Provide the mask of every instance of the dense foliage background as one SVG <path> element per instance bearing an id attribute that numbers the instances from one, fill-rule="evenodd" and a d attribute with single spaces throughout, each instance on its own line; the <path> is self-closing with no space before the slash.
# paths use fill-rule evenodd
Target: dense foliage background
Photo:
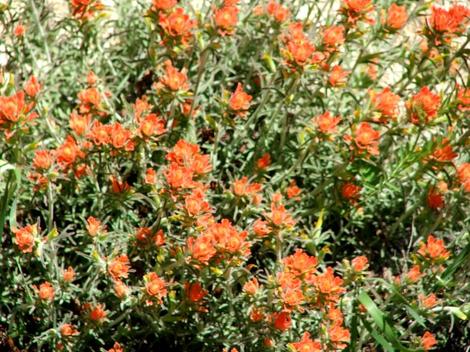
<path id="1" fill-rule="evenodd" d="M 0 12 L 0 351 L 153 351 L 420 351 L 435 350 L 464 351 L 470 347 L 470 280 L 468 268 L 470 259 L 469 46 L 470 9 L 464 3 L 402 0 L 250 1 L 235 0 L 194 2 L 170 0 L 126 1 L 73 0 L 69 1 L 2 0 Z"/>

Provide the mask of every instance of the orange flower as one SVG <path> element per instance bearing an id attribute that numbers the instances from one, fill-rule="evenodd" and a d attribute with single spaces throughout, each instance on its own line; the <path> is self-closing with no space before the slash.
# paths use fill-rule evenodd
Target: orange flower
<path id="1" fill-rule="evenodd" d="M 18 38 L 19 38 L 23 37 L 26 31 L 26 27 L 23 24 L 19 23 L 14 29 L 14 35 Z"/>
<path id="2" fill-rule="evenodd" d="M 124 127 L 119 123 L 117 122 L 107 127 L 108 127 L 108 133 L 110 137 L 110 141 L 113 146 L 118 149 L 124 149 L 127 151 L 134 151 L 134 143 L 132 140 L 132 132 Z"/>
<path id="3" fill-rule="evenodd" d="M 470 192 L 470 163 L 464 163 L 458 167 L 457 170 L 457 177 L 459 181 L 463 186 L 463 187 L 466 192 Z"/>
<path id="4" fill-rule="evenodd" d="M 99 322 L 103 321 L 106 318 L 107 314 L 104 309 L 104 307 L 102 304 L 98 304 L 90 311 L 89 316 L 89 317 L 92 321 Z"/>
<path id="5" fill-rule="evenodd" d="M 63 280 L 66 282 L 72 282 L 75 278 L 75 273 L 74 269 L 70 266 L 65 270 L 63 272 Z"/>
<path id="6" fill-rule="evenodd" d="M 418 252 L 423 257 L 432 261 L 436 261 L 445 260 L 449 258 L 450 254 L 445 248 L 443 240 L 437 239 L 431 234 L 427 237 L 427 242 L 421 242 Z"/>
<path id="7" fill-rule="evenodd" d="M 127 256 L 128 255 L 121 255 L 121 256 L 114 258 L 108 265 L 108 271 L 112 278 L 116 280 L 120 278 L 127 278 L 130 266 L 129 260 Z"/>
<path id="8" fill-rule="evenodd" d="M 124 352 L 124 350 L 122 346 L 117 342 L 115 342 L 112 348 L 107 351 L 108 352 Z M 157 0 L 153 0 L 155 1 Z"/>
<path id="9" fill-rule="evenodd" d="M 317 125 L 320 132 L 326 134 L 331 134 L 336 132 L 337 128 L 337 126 L 341 120 L 340 116 L 333 117 L 330 112 L 327 111 L 311 120 Z"/>
<path id="10" fill-rule="evenodd" d="M 263 220 L 259 219 L 258 219 L 254 222 L 253 226 L 253 230 L 257 236 L 262 237 L 263 237 L 270 233 L 271 232 L 271 228 L 269 227 L 267 222 Z"/>
<path id="11" fill-rule="evenodd" d="M 94 237 L 95 236 L 98 234 L 100 234 L 104 229 L 102 225 L 101 221 L 92 216 L 87 217 L 87 221 L 86 228 L 90 236 Z"/>
<path id="12" fill-rule="evenodd" d="M 298 278 L 291 272 L 282 272 L 278 274 L 277 279 L 280 286 L 279 294 L 284 306 L 286 310 L 291 310 L 296 308 L 302 310 L 300 306 L 304 303 L 305 299 L 302 289 L 302 281 Z"/>
<path id="13" fill-rule="evenodd" d="M 100 93 L 97 88 L 93 87 L 92 88 L 88 88 L 78 93 L 78 98 L 80 101 L 80 112 L 84 113 L 88 113 L 89 112 L 93 109 L 94 110 L 98 110 L 100 109 L 101 101 L 101 97 Z"/>
<path id="14" fill-rule="evenodd" d="M 285 271 L 293 274 L 296 276 L 302 276 L 309 275 L 316 271 L 316 267 L 318 263 L 318 261 L 316 257 L 311 256 L 306 253 L 301 249 L 296 249 L 295 253 L 283 259 L 284 269 Z"/>
<path id="15" fill-rule="evenodd" d="M 271 202 L 271 212 L 265 215 L 268 220 L 274 225 L 278 227 L 283 227 L 290 228 L 295 225 L 295 221 L 286 209 L 283 204 L 276 204 L 276 202 Z"/>
<path id="16" fill-rule="evenodd" d="M 464 6 L 460 5 L 454 5 L 447 10 L 443 8 L 434 6 L 432 8 L 432 12 L 430 20 L 430 24 L 434 31 L 444 33 L 442 32 L 447 32 L 451 34 L 463 32 L 465 29 L 464 25 L 470 15 L 470 9 Z"/>
<path id="17" fill-rule="evenodd" d="M 400 6 L 394 3 L 389 7 L 387 13 L 386 26 L 391 29 L 394 30 L 398 30 L 404 27 L 408 19 L 408 17 L 407 10 L 405 6 Z"/>
<path id="18" fill-rule="evenodd" d="M 422 306 L 428 309 L 432 308 L 437 305 L 438 301 L 437 298 L 434 293 L 431 294 L 427 296 L 420 294 L 418 297 L 420 302 Z"/>
<path id="19" fill-rule="evenodd" d="M 214 245 L 217 250 L 222 253 L 239 254 L 245 255 L 249 254 L 249 243 L 245 241 L 248 234 L 246 231 L 237 232 L 237 230 L 228 219 L 222 219 L 220 223 L 214 223 L 210 225 L 206 230 L 205 235 L 212 239 Z"/>
<path id="20" fill-rule="evenodd" d="M 35 97 L 39 92 L 41 88 L 41 86 L 37 80 L 37 79 L 33 74 L 26 83 L 24 89 L 24 90 L 28 96 L 33 97 Z"/>
<path id="21" fill-rule="evenodd" d="M 411 267 L 406 276 L 412 283 L 417 282 L 422 276 L 421 270 L 419 265 L 415 265 Z"/>
<path id="22" fill-rule="evenodd" d="M 425 351 L 429 351 L 428 350 L 433 348 L 437 343 L 437 341 L 432 333 L 426 331 L 422 337 L 421 338 L 421 344 Z"/>
<path id="23" fill-rule="evenodd" d="M 193 180 L 194 175 L 191 169 L 184 167 L 179 166 L 173 163 L 167 169 L 164 174 L 167 182 L 170 187 L 174 189 L 183 188 L 191 188 L 195 186 L 195 182 Z"/>
<path id="24" fill-rule="evenodd" d="M 412 123 L 417 125 L 423 122 L 428 123 L 437 116 L 441 101 L 440 97 L 436 94 L 432 93 L 426 85 L 415 95 L 408 101 L 406 103 L 407 108 L 410 120 Z"/>
<path id="25" fill-rule="evenodd" d="M 250 310 L 250 314 L 249 316 L 251 321 L 254 322 L 258 322 L 264 319 L 265 315 L 263 311 L 262 310 L 255 307 L 252 307 Z"/>
<path id="26" fill-rule="evenodd" d="M 78 330 L 71 324 L 66 323 L 61 326 L 60 331 L 61 335 L 64 337 L 74 336 L 79 334 Z"/>
<path id="27" fill-rule="evenodd" d="M 286 21 L 290 16 L 290 12 L 288 8 L 278 3 L 273 0 L 270 0 L 266 8 L 267 13 L 273 17 L 277 22 L 281 23 Z"/>
<path id="28" fill-rule="evenodd" d="M 66 139 L 62 145 L 56 150 L 56 158 L 58 163 L 65 167 L 67 167 L 74 163 L 77 159 L 82 157 L 85 155 L 81 151 L 77 144 L 75 140 L 72 136 L 68 135 Z"/>
<path id="29" fill-rule="evenodd" d="M 209 260 L 216 254 L 216 250 L 212 242 L 212 238 L 207 235 L 203 235 L 196 238 L 190 237 L 187 241 L 187 247 L 191 257 L 195 260 L 203 264 L 208 264 Z"/>
<path id="30" fill-rule="evenodd" d="M 165 71 L 165 75 L 160 79 L 160 83 L 164 85 L 168 89 L 173 92 L 180 91 L 185 91 L 189 90 L 189 85 L 188 78 L 186 74 L 185 70 L 179 71 L 175 68 L 170 60 L 164 61 Z"/>
<path id="31" fill-rule="evenodd" d="M 368 267 L 368 261 L 367 257 L 363 256 L 358 256 L 351 261 L 352 267 L 356 272 L 360 272 L 364 270 Z"/>
<path id="32" fill-rule="evenodd" d="M 344 293 L 346 288 L 342 287 L 344 281 L 339 277 L 334 275 L 333 268 L 327 266 L 327 270 L 322 274 L 316 276 L 312 278 L 312 282 L 324 301 L 329 302 L 337 302 L 339 298 L 340 294 Z"/>
<path id="33" fill-rule="evenodd" d="M 183 8 L 176 8 L 169 14 L 161 12 L 159 15 L 159 24 L 165 32 L 165 33 L 171 37 L 176 37 L 181 38 L 184 43 L 191 35 L 192 29 L 196 26 L 196 21 L 190 19 L 189 15 L 185 13 Z"/>
<path id="34" fill-rule="evenodd" d="M 399 96 L 393 93 L 389 87 L 387 87 L 382 90 L 383 91 L 378 93 L 372 92 L 370 93 L 374 110 L 380 113 L 381 117 L 377 122 L 386 122 L 387 118 L 395 119 L 397 115 L 398 111 L 398 104 L 400 100 Z"/>
<path id="35" fill-rule="evenodd" d="M 98 80 L 98 78 L 95 73 L 91 70 L 90 70 L 87 75 L 86 79 L 89 86 L 94 86 Z"/>
<path id="36" fill-rule="evenodd" d="M 248 177 L 245 176 L 240 179 L 234 181 L 233 184 L 233 192 L 236 196 L 241 197 L 248 196 L 246 197 L 251 197 L 253 201 L 253 203 L 258 204 L 255 200 L 259 199 L 259 193 L 262 189 L 262 185 L 258 183 L 253 183 L 249 184 Z"/>
<path id="37" fill-rule="evenodd" d="M 372 8 L 371 0 L 343 0 L 343 6 L 347 9 L 352 12 L 358 13 L 368 11 Z"/>
<path id="38" fill-rule="evenodd" d="M 98 0 L 71 0 L 72 13 L 76 17 L 81 19 L 86 20 L 90 19 L 96 12 L 104 8 L 103 4 Z"/>
<path id="39" fill-rule="evenodd" d="M 233 6 L 224 6 L 221 8 L 216 10 L 214 16 L 215 21 L 216 25 L 219 29 L 219 32 L 223 35 L 229 35 L 234 33 L 238 20 L 238 13 L 239 11 L 237 7 Z"/>
<path id="40" fill-rule="evenodd" d="M 119 179 L 114 176 L 111 176 L 110 178 L 111 182 L 111 186 L 112 192 L 117 194 L 121 193 L 125 193 L 130 191 L 130 186 L 127 182 L 118 180 Z"/>
<path id="41" fill-rule="evenodd" d="M 28 225 L 22 228 L 16 229 L 11 229 L 15 236 L 15 241 L 17 245 L 21 252 L 26 253 L 31 253 L 34 245 L 35 239 L 38 233 L 37 224 L 32 225 Z"/>
<path id="42" fill-rule="evenodd" d="M 355 25 L 358 20 L 366 19 L 369 23 L 373 21 L 366 17 L 367 13 L 371 11 L 374 7 L 372 4 L 371 0 L 343 0 L 343 5 L 341 11 L 346 15 L 348 19 L 348 23 Z"/>
<path id="43" fill-rule="evenodd" d="M 444 207 L 445 203 L 443 195 L 441 194 L 439 190 L 434 187 L 431 187 L 428 192 L 427 197 L 427 205 L 432 209 L 439 209 Z"/>
<path id="44" fill-rule="evenodd" d="M 303 66 L 310 63 L 314 60 L 315 47 L 303 31 L 303 26 L 301 22 L 297 22 L 290 25 L 288 34 L 284 37 L 285 48 L 282 52 L 287 61 L 288 66 Z"/>
<path id="45" fill-rule="evenodd" d="M 38 295 L 40 299 L 45 301 L 46 300 L 51 301 L 53 300 L 55 295 L 55 291 L 52 285 L 48 282 L 43 282 L 45 283 L 40 284 L 39 288 L 37 289 Z"/>
<path id="46" fill-rule="evenodd" d="M 296 180 L 291 180 L 289 186 L 286 191 L 287 197 L 288 199 L 297 198 L 295 199 L 300 199 L 300 197 L 298 197 L 301 193 L 302 191 L 297 185 L 295 181 Z"/>
<path id="47" fill-rule="evenodd" d="M 250 295 L 254 296 L 258 291 L 260 287 L 259 283 L 257 279 L 258 278 L 252 278 L 252 279 L 246 282 L 243 286 L 243 291 L 249 295 Z"/>
<path id="48" fill-rule="evenodd" d="M 79 136 L 83 136 L 88 129 L 91 121 L 91 117 L 89 114 L 85 115 L 80 115 L 74 111 L 71 114 L 70 118 L 69 123 L 70 128 Z"/>
<path id="49" fill-rule="evenodd" d="M 365 151 L 373 155 L 378 155 L 379 153 L 378 147 L 380 135 L 378 131 L 374 130 L 370 124 L 366 122 L 361 122 L 354 132 L 354 141 L 358 149 Z"/>
<path id="50" fill-rule="evenodd" d="M 290 343 L 289 346 L 293 348 L 294 351 L 299 352 L 322 352 L 322 346 L 320 342 L 316 340 L 314 341 L 310 338 L 310 334 L 307 332 L 305 332 L 302 337 L 302 339 L 298 342 L 294 343 Z"/>
<path id="51" fill-rule="evenodd" d="M 335 347 L 335 349 L 339 349 L 339 350 L 343 349 L 347 347 L 347 344 L 350 340 L 350 334 L 349 330 L 342 327 L 340 325 L 334 324 L 328 328 L 328 335 L 331 342 Z"/>
<path id="52" fill-rule="evenodd" d="M 192 283 L 186 283 L 185 285 L 185 289 L 186 295 L 189 300 L 190 301 L 194 303 L 200 302 L 208 293 L 208 291 L 204 289 L 200 283 L 199 282 L 196 282 Z"/>
<path id="53" fill-rule="evenodd" d="M 193 172 L 201 175 L 211 171 L 209 156 L 200 154 L 200 150 L 198 144 L 192 144 L 184 140 L 179 140 L 174 147 L 171 152 L 167 153 L 166 159 L 172 163 L 171 167 L 186 167 L 185 173 L 189 173 Z M 188 177 L 192 177 L 192 175 L 187 175 Z"/>
<path id="54" fill-rule="evenodd" d="M 290 313 L 287 311 L 283 311 L 278 313 L 273 313 L 272 316 L 273 324 L 275 328 L 281 331 L 285 331 L 289 329 L 290 328 L 292 323 Z"/>
<path id="55" fill-rule="evenodd" d="M 448 138 L 443 138 L 438 147 L 436 148 L 431 156 L 431 159 L 437 162 L 449 162 L 456 158 L 459 155 L 453 151 L 452 147 Z"/>
<path id="56" fill-rule="evenodd" d="M 117 280 L 115 281 L 114 282 L 114 291 L 117 297 L 121 299 L 125 298 L 128 294 L 129 289 L 121 280 Z"/>
<path id="57" fill-rule="evenodd" d="M 165 124 L 165 120 L 159 117 L 155 114 L 148 114 L 140 123 L 139 129 L 142 136 L 145 137 L 157 136 L 162 134 L 166 132 Z"/>
<path id="58" fill-rule="evenodd" d="M 35 155 L 33 161 L 33 166 L 37 169 L 48 170 L 52 164 L 53 160 L 53 158 L 51 152 L 47 150 L 37 150 L 36 152 L 35 150 Z"/>
<path id="59" fill-rule="evenodd" d="M 168 10 L 172 8 L 177 5 L 177 0 L 153 0 L 153 5 L 154 9 L 159 10 Z"/>
<path id="60" fill-rule="evenodd" d="M 244 91 L 241 83 L 238 83 L 235 92 L 231 96 L 229 101 L 229 105 L 230 109 L 240 116 L 245 116 L 247 113 L 248 108 L 249 110 L 251 99 L 252 101 L 252 96 L 248 94 Z"/>
<path id="61" fill-rule="evenodd" d="M 345 71 L 341 66 L 338 65 L 334 65 L 332 69 L 329 76 L 328 81 L 331 86 L 336 87 L 341 86 L 346 84 L 348 75 L 349 75 L 349 71 Z"/>
<path id="62" fill-rule="evenodd" d="M 256 164 L 258 169 L 263 170 L 265 170 L 271 163 L 271 157 L 269 153 L 265 153 L 258 159 Z"/>
<path id="63" fill-rule="evenodd" d="M 352 200 L 357 200 L 360 196 L 360 192 L 363 188 L 350 182 L 346 182 L 348 183 L 343 184 L 341 188 L 341 194 L 345 199 Z"/>
<path id="64" fill-rule="evenodd" d="M 155 170 L 150 168 L 149 168 L 146 170 L 144 182 L 149 185 L 153 185 L 156 184 L 157 180 L 157 175 Z"/>
<path id="65" fill-rule="evenodd" d="M 196 187 L 189 195 L 185 196 L 185 201 L 184 208 L 189 216 L 192 217 L 198 216 L 206 212 L 210 211 L 210 207 L 209 203 L 204 200 L 205 196 L 204 192 L 200 189 Z"/>
<path id="66" fill-rule="evenodd" d="M 22 91 L 20 91 L 11 96 L 0 96 L 0 125 L 4 122 L 17 122 L 21 119 L 30 120 L 34 119 L 38 115 L 34 114 L 28 114 L 35 104 L 26 104 L 25 98 L 25 93 Z"/>
<path id="67" fill-rule="evenodd" d="M 460 87 L 459 88 L 457 94 L 458 109 L 462 111 L 469 111 L 470 109 L 470 88 Z"/>
<path id="68" fill-rule="evenodd" d="M 336 26 L 330 26 L 325 28 L 323 32 L 323 43 L 327 46 L 331 47 L 335 47 L 344 43 L 345 39 L 344 32 L 345 34 L 345 29 L 343 25 L 340 25 Z"/>
<path id="69" fill-rule="evenodd" d="M 145 286 L 147 294 L 157 299 L 158 302 L 161 303 L 163 302 L 163 298 L 167 296 L 166 282 L 161 278 L 154 272 L 149 272 L 151 273 L 146 274 L 144 278 L 145 282 Z"/>

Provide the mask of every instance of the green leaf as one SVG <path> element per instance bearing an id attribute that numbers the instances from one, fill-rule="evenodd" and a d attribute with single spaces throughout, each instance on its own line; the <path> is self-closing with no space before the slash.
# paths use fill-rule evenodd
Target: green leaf
<path id="1" fill-rule="evenodd" d="M 388 342 L 393 345 L 393 347 L 399 351 L 409 351 L 409 349 L 405 348 L 400 342 L 397 336 L 395 329 L 387 323 L 387 318 L 384 312 L 381 311 L 365 291 L 361 290 L 361 291 L 358 297 L 359 300 L 365 307 L 370 316 L 373 318 L 375 324 L 378 328 L 383 334 L 380 337 Z M 380 344 L 379 340 L 375 339 L 379 342 Z"/>

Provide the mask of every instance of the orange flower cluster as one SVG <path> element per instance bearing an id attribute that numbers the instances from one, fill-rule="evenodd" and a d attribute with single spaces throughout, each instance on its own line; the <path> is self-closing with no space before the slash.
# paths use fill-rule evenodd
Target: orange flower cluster
<path id="1" fill-rule="evenodd" d="M 343 280 L 339 277 L 334 275 L 333 268 L 329 267 L 322 273 L 317 273 L 317 266 L 318 262 L 317 258 L 310 256 L 302 250 L 298 249 L 294 254 L 283 259 L 283 271 L 277 275 L 277 280 L 279 287 L 277 294 L 283 305 L 283 310 L 278 313 L 274 313 L 272 318 L 274 327 L 279 330 L 283 331 L 290 328 L 290 320 L 291 312 L 295 310 L 302 313 L 306 307 L 314 307 L 322 312 L 326 316 L 323 323 L 325 329 L 320 330 L 326 332 L 326 341 L 335 349 L 342 349 L 346 347 L 350 337 L 349 331 L 343 327 L 343 316 L 340 310 L 336 307 L 339 303 L 340 297 L 345 291 L 343 284 Z M 325 347 L 318 341 L 312 341 L 309 334 L 305 334 L 300 342 L 291 344 L 291 346 L 301 351 L 308 346 L 312 348 L 320 348 Z"/>
<path id="2" fill-rule="evenodd" d="M 441 104 L 441 100 L 439 96 L 431 91 L 426 85 L 415 95 L 411 99 L 406 102 L 406 106 L 410 120 L 414 124 L 418 125 L 423 123 L 426 124 L 436 117 Z"/>
<path id="3" fill-rule="evenodd" d="M 464 163 L 458 167 L 457 170 L 457 176 L 459 181 L 463 186 L 463 187 L 466 192 L 470 192 L 470 163 Z"/>
<path id="4" fill-rule="evenodd" d="M 168 44 L 173 43 L 179 43 L 186 45 L 191 39 L 193 34 L 192 33 L 193 29 L 196 27 L 197 23 L 196 21 L 191 19 L 189 15 L 185 13 L 184 9 L 180 7 L 175 8 L 171 8 L 166 12 L 162 11 L 158 13 L 158 24 L 163 31 L 163 42 Z"/>
<path id="5" fill-rule="evenodd" d="M 328 82 L 331 86 L 336 87 L 344 86 L 346 84 L 348 76 L 349 76 L 349 72 L 345 70 L 340 66 L 338 65 L 334 65 L 331 69 L 330 74 L 329 72 Z"/>
<path id="6" fill-rule="evenodd" d="M 408 19 L 408 15 L 407 11 L 406 6 L 402 6 L 395 4 L 397 3 L 392 3 L 392 4 L 387 11 L 387 15 L 386 19 L 385 24 L 388 29 L 392 31 L 396 31 L 404 27 Z"/>
<path id="7" fill-rule="evenodd" d="M 293 68 L 297 67 L 301 68 L 304 66 L 318 61 L 318 59 L 315 55 L 315 47 L 303 30 L 303 26 L 301 22 L 290 23 L 287 33 L 283 36 L 283 40 L 285 47 L 281 50 L 288 66 Z"/>
<path id="8" fill-rule="evenodd" d="M 430 234 L 427 239 L 427 242 L 422 242 L 418 251 L 418 255 L 419 254 L 426 260 L 428 260 L 434 263 L 444 261 L 449 258 L 450 254 L 445 248 L 443 240 L 437 239 L 432 235 Z"/>
<path id="9" fill-rule="evenodd" d="M 394 120 L 397 116 L 398 112 L 398 105 L 400 100 L 399 96 L 393 93 L 389 87 L 382 89 L 382 91 L 377 93 L 372 91 L 370 94 L 374 111 L 376 111 L 380 114 L 379 118 L 373 119 L 378 122 L 382 122 L 386 123 L 390 119 Z"/>
<path id="10" fill-rule="evenodd" d="M 170 60 L 166 60 L 164 64 L 165 68 L 165 74 L 155 86 L 158 91 L 162 86 L 171 92 L 176 92 L 180 91 L 183 92 L 188 91 L 190 87 L 189 84 L 188 78 L 186 74 L 185 70 L 179 71 L 175 68 Z"/>
<path id="11" fill-rule="evenodd" d="M 86 21 L 92 19 L 96 12 L 100 11 L 104 9 L 104 5 L 102 4 L 100 0 L 71 0 L 70 3 L 72 11 L 73 16 L 80 20 Z"/>
<path id="12" fill-rule="evenodd" d="M 153 7 L 155 11 L 162 10 L 169 10 L 173 8 L 177 4 L 177 0 L 153 0 Z"/>
<path id="13" fill-rule="evenodd" d="M 225 0 L 223 6 L 215 10 L 214 17 L 215 24 L 218 31 L 222 36 L 231 35 L 235 32 L 235 28 L 237 24 L 238 20 L 238 16 L 239 10 L 236 5 L 237 5 L 238 1 L 229 0 Z"/>
<path id="14" fill-rule="evenodd" d="M 342 45 L 345 41 L 345 27 L 341 25 L 334 25 L 332 26 L 326 27 L 323 31 L 323 43 L 328 49 L 337 50 L 338 46 Z"/>
<path id="15" fill-rule="evenodd" d="M 122 278 L 127 278 L 130 267 L 129 259 L 128 259 L 127 255 L 122 255 L 113 259 L 108 265 L 108 271 L 111 276 L 114 280 L 118 280 Z"/>
<path id="16" fill-rule="evenodd" d="M 197 262 L 206 265 L 218 254 L 217 259 L 219 261 L 225 258 L 230 260 L 232 256 L 248 256 L 250 253 L 250 243 L 246 241 L 249 232 L 243 231 L 239 232 L 231 223 L 228 219 L 224 219 L 220 222 L 210 224 L 197 238 L 191 237 L 187 240 L 187 250 L 191 258 Z"/>
<path id="17" fill-rule="evenodd" d="M 259 193 L 262 189 L 262 185 L 258 183 L 249 183 L 248 178 L 245 176 L 240 179 L 233 182 L 233 192 L 235 196 L 240 197 L 246 197 L 250 198 L 252 203 L 256 205 L 260 203 L 262 199 L 262 195 Z"/>
<path id="18" fill-rule="evenodd" d="M 168 185 L 174 190 L 192 188 L 203 188 L 201 183 L 196 181 L 197 178 L 211 171 L 211 167 L 208 155 L 203 155 L 199 153 L 199 145 L 189 143 L 181 139 L 174 147 L 172 151 L 168 153 L 166 157 L 170 164 L 166 170 L 165 175 Z"/>
<path id="19" fill-rule="evenodd" d="M 427 351 L 433 348 L 437 343 L 437 341 L 432 333 L 426 331 L 422 337 L 421 338 L 421 344 L 424 350 Z"/>
<path id="20" fill-rule="evenodd" d="M 163 304 L 163 298 L 167 297 L 168 292 L 166 286 L 167 288 L 167 283 L 160 277 L 154 272 L 150 272 L 144 276 L 145 286 L 146 293 L 152 298 L 156 300 L 159 304 Z"/>
<path id="21" fill-rule="evenodd" d="M 0 130 L 4 130 L 5 137 L 9 139 L 22 130 L 27 130 L 26 124 L 32 121 L 38 117 L 37 113 L 32 111 L 35 107 L 35 103 L 34 99 L 40 90 L 41 86 L 33 75 L 26 84 L 24 90 L 18 91 L 12 95 L 8 96 L 0 96 Z"/>
<path id="22" fill-rule="evenodd" d="M 320 132 L 326 135 L 332 134 L 336 132 L 337 130 L 337 125 L 340 123 L 341 119 L 339 116 L 333 117 L 329 111 L 326 112 L 312 119 L 312 122 L 316 124 Z"/>
<path id="23" fill-rule="evenodd" d="M 432 30 L 425 29 L 425 34 L 437 45 L 450 43 L 452 37 L 465 31 L 466 27 L 470 20 L 470 8 L 463 5 L 453 5 L 447 10 L 441 7 L 433 6 L 431 10 L 431 16 L 427 21 Z"/>
<path id="24" fill-rule="evenodd" d="M 271 203 L 271 212 L 263 214 L 265 218 L 273 229 L 276 229 L 276 232 L 282 229 L 288 229 L 293 227 L 296 223 L 294 219 L 291 214 L 287 211 L 285 206 L 282 201 L 282 195 L 278 193 L 273 195 Z"/>
<path id="25" fill-rule="evenodd" d="M 229 107 L 236 115 L 241 116 L 246 116 L 252 99 L 252 96 L 248 94 L 244 91 L 241 83 L 238 83 L 235 92 L 233 92 L 229 100 Z"/>
<path id="26" fill-rule="evenodd" d="M 379 155 L 379 146 L 380 132 L 374 129 L 369 123 L 365 122 L 361 122 L 354 130 L 352 140 L 356 149 L 360 153 L 364 153 L 374 155 Z M 348 141 L 352 139 L 349 135 L 344 138 Z"/>
<path id="27" fill-rule="evenodd" d="M 36 238 L 38 234 L 37 224 L 32 225 L 28 225 L 24 227 L 17 229 L 12 230 L 15 236 L 15 240 L 16 244 L 21 252 L 26 253 L 31 253 L 33 249 L 35 242 Z"/>
<path id="28" fill-rule="evenodd" d="M 346 16 L 348 25 L 355 26 L 358 21 L 364 20 L 370 23 L 374 21 L 368 17 L 369 12 L 371 12 L 374 8 L 371 0 L 343 0 L 342 5 L 340 11 Z"/>

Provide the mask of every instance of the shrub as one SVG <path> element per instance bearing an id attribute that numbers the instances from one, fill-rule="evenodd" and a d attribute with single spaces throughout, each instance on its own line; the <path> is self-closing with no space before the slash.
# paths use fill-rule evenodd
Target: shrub
<path id="1" fill-rule="evenodd" d="M 470 198 L 468 53 L 470 9 L 464 5 L 382 0 L 303 1 L 205 1 L 198 7 L 188 1 L 165 0 L 101 2 L 97 0 L 71 0 L 64 10 L 60 2 L 10 1 L 0 5 L 1 68 L 0 73 L 0 246 L 0 348 L 13 351 L 139 351 L 146 350 L 183 351 L 390 351 L 465 350 L 470 339 L 469 235 Z"/>

